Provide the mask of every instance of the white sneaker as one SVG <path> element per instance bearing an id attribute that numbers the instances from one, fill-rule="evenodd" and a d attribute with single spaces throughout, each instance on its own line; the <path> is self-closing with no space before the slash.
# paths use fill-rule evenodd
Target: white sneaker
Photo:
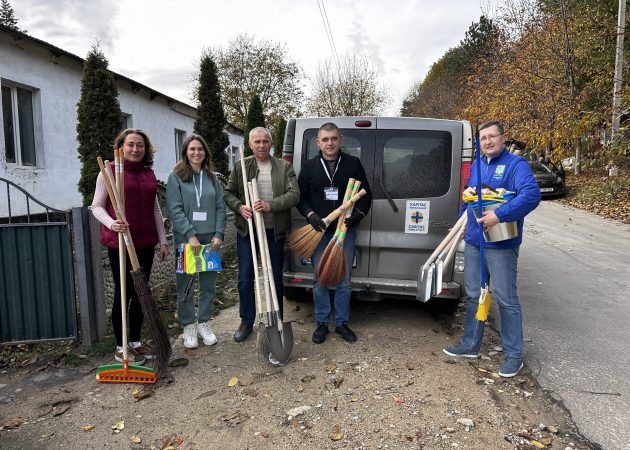
<path id="1" fill-rule="evenodd" d="M 191 349 L 197 348 L 199 345 L 197 335 L 196 325 L 194 323 L 185 326 L 183 334 L 184 342 L 184 347 Z"/>
<path id="2" fill-rule="evenodd" d="M 203 338 L 203 343 L 208 346 L 213 345 L 217 343 L 217 339 L 210 326 L 207 322 L 197 323 L 197 328 L 199 336 Z"/>

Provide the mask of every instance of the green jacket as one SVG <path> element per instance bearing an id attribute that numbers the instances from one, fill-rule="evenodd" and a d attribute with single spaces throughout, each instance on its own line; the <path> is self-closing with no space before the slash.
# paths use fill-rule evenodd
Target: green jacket
<path id="1" fill-rule="evenodd" d="M 273 213 L 274 233 L 275 239 L 279 240 L 285 237 L 291 226 L 291 208 L 299 204 L 300 192 L 292 165 L 285 161 L 271 156 L 270 159 L 272 168 L 271 173 L 273 198 L 269 203 Z M 248 236 L 248 226 L 246 221 L 240 214 L 240 207 L 245 204 L 245 201 L 241 162 L 237 161 L 235 166 L 230 175 L 225 192 L 225 201 L 229 209 L 235 212 L 235 223 L 237 230 L 241 236 Z M 248 181 L 257 177 L 258 170 L 257 161 L 251 156 L 244 159 Z"/>
<path id="2" fill-rule="evenodd" d="M 197 235 L 208 235 L 223 240 L 226 222 L 226 212 L 223 193 L 221 185 L 216 177 L 211 181 L 206 174 L 202 171 L 202 186 L 199 209 L 197 205 L 197 199 L 194 182 L 199 190 L 199 174 L 195 174 L 191 182 L 185 182 L 173 173 L 169 175 L 167 185 L 167 199 L 168 215 L 172 225 L 175 243 L 186 243 L 190 237 Z M 193 214 L 196 211 L 206 212 L 206 221 L 193 221 Z"/>

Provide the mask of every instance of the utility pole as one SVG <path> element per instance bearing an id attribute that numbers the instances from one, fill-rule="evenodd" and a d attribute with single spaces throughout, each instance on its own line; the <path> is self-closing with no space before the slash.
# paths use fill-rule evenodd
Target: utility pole
<path id="1" fill-rule="evenodd" d="M 620 126 L 621 112 L 621 95 L 623 79 L 623 68 L 624 46 L 626 7 L 626 0 L 619 0 L 618 19 L 617 35 L 616 58 L 614 81 L 613 103 L 612 122 L 612 133 L 611 140 L 614 139 L 616 133 Z"/>

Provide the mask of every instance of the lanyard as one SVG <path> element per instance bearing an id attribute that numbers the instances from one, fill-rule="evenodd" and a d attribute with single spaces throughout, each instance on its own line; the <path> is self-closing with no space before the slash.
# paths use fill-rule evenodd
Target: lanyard
<path id="1" fill-rule="evenodd" d="M 193 184 L 195 189 L 197 204 L 199 210 L 200 208 L 200 201 L 202 193 L 202 174 L 200 171 L 199 176 L 199 189 L 197 189 L 197 187 L 195 183 L 194 176 L 193 177 Z"/>
<path id="2" fill-rule="evenodd" d="M 324 161 L 320 156 L 320 163 L 321 163 L 328 178 L 330 181 L 332 187 L 333 185 L 333 180 L 339 166 L 341 158 L 340 154 L 339 157 L 333 173 L 331 178 L 329 173 L 327 165 Z"/>

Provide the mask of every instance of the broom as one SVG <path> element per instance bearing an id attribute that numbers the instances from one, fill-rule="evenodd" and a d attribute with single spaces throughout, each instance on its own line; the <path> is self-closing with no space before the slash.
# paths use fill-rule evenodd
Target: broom
<path id="1" fill-rule="evenodd" d="M 337 285 L 346 274 L 344 244 L 345 237 L 347 229 L 344 219 L 351 216 L 352 208 L 349 208 L 347 212 L 339 219 L 335 234 L 327 246 L 320 260 L 316 269 L 316 274 L 319 281 L 324 285 L 332 287 Z M 351 185 L 349 180 L 348 188 L 351 196 L 360 188 L 361 181 L 356 181 Z"/>
<path id="2" fill-rule="evenodd" d="M 290 249 L 306 258 L 310 258 L 324 235 L 326 229 L 319 231 L 316 230 L 309 224 L 296 230 L 289 235 L 287 241 Z M 348 210 L 352 208 L 353 204 L 366 194 L 366 190 L 362 189 L 353 196 L 349 201 L 345 202 L 338 208 L 331 212 L 323 221 L 327 226 Z"/>
<path id="3" fill-rule="evenodd" d="M 104 370 L 97 374 L 97 379 L 106 382 L 131 382 L 154 383 L 168 371 L 168 362 L 171 352 L 171 344 L 156 306 L 153 301 L 147 280 L 139 265 L 138 259 L 129 229 L 124 232 L 124 241 L 132 266 L 131 274 L 135 289 L 142 308 L 147 326 L 152 337 L 154 349 L 156 350 L 157 370 L 142 367 L 141 374 L 136 373 L 125 367 L 121 368 L 115 365 L 110 369 L 103 368 Z M 116 191 L 113 187 L 115 183 L 109 165 L 104 165 L 101 158 L 97 156 L 97 159 L 108 194 L 117 216 L 120 220 L 127 221 Z"/>
<path id="4" fill-rule="evenodd" d="M 329 255 L 332 250 L 334 246 L 328 244 L 324 250 L 320 258 L 317 266 L 315 270 L 316 276 L 319 281 L 321 278 L 321 270 L 328 259 Z M 350 199 L 352 195 L 352 190 L 354 185 L 355 179 L 351 178 L 348 181 L 347 187 L 344 196 L 344 203 Z M 339 219 L 335 232 L 331 240 L 331 242 L 337 238 L 339 234 L 340 229 L 340 225 L 343 219 Z M 347 212 L 342 216 L 347 218 Z"/>
<path id="5" fill-rule="evenodd" d="M 484 252 L 484 244 L 483 227 L 478 224 L 479 249 L 480 257 L 480 293 L 476 318 L 479 321 L 483 321 L 487 320 L 491 302 L 491 298 L 488 285 L 486 281 L 485 261 Z M 482 197 L 481 166 L 479 132 L 477 128 L 476 135 L 476 159 L 478 183 L 477 189 L 479 217 L 482 217 Z"/>

